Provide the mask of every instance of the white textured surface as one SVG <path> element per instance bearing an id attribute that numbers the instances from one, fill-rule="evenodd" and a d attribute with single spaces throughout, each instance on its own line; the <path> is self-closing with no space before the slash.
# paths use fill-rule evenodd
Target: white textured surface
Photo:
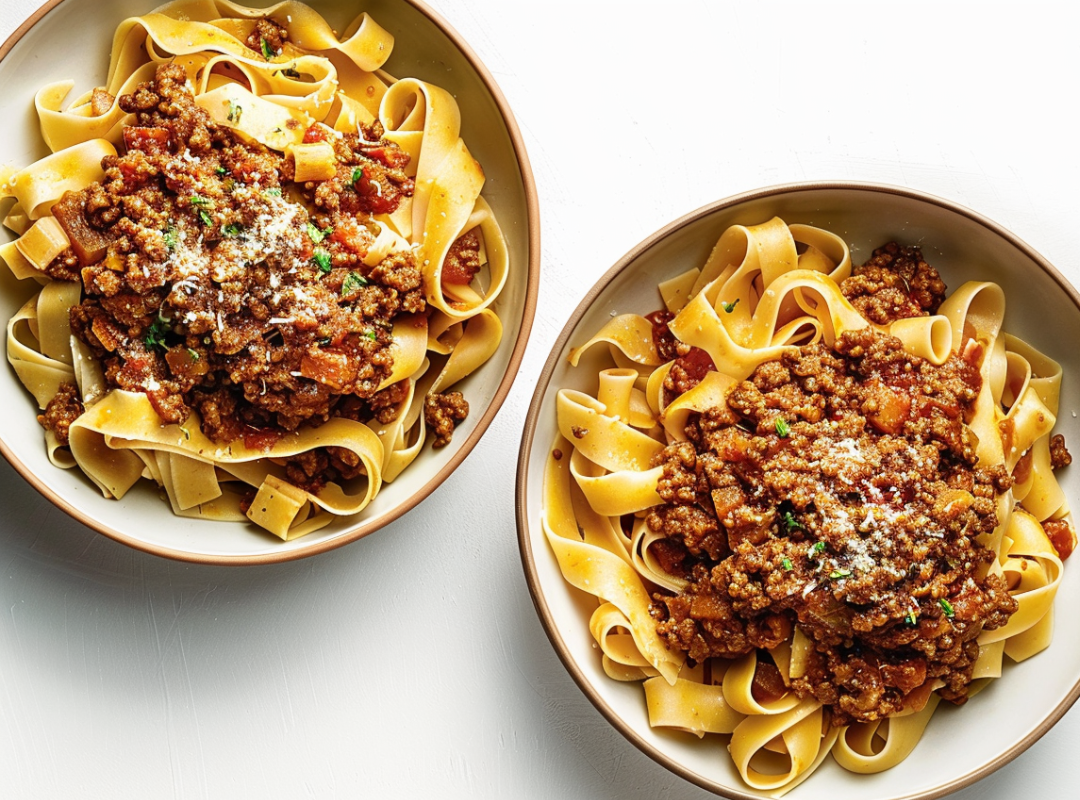
<path id="1" fill-rule="evenodd" d="M 1080 208 L 1074 122 L 1077 10 L 1061 3 L 876 3 L 588 2 L 506 3 L 499 0 L 432 0 L 430 5 L 471 43 L 510 101 L 525 137 L 540 192 L 544 268 L 538 313 L 520 380 L 486 436 L 462 466 L 425 504 L 371 537 L 322 556 L 278 566 L 231 569 L 183 565 L 134 552 L 81 527 L 53 508 L 0 461 L 0 796 L 20 798 L 101 797 L 443 797 L 700 798 L 709 796 L 642 756 L 606 723 L 567 676 L 538 624 L 520 568 L 514 518 L 514 473 L 521 428 L 535 377 L 564 321 L 592 281 L 649 231 L 711 200 L 767 184 L 819 179 L 876 181 L 908 186 L 962 203 L 1011 228 L 1080 284 L 1080 264 L 1074 231 Z M 1080 712 L 1074 711 L 1034 747 L 990 778 L 955 795 L 956 800 L 1003 800 L 1008 796 L 1064 797 L 1080 742 Z M 2 0 L 0 39 L 15 29 L 38 5 L 32 0 Z"/>

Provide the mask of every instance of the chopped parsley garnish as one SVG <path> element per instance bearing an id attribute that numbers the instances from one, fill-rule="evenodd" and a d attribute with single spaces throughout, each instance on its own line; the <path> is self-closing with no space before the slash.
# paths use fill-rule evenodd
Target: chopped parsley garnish
<path id="1" fill-rule="evenodd" d="M 739 302 L 739 298 L 737 298 L 733 301 L 724 303 L 721 305 L 726 313 L 732 313 Z"/>
<path id="2" fill-rule="evenodd" d="M 270 47 L 270 46 L 266 39 L 260 36 L 260 44 L 262 53 L 264 58 L 268 61 L 272 60 L 274 54 Z"/>
<path id="3" fill-rule="evenodd" d="M 269 196 L 278 197 L 282 196 L 282 192 L 281 188 L 277 187 L 273 187 L 265 190 L 263 192 L 264 195 Z"/>
<path id="4" fill-rule="evenodd" d="M 193 361 L 197 361 L 201 358 L 199 352 L 191 348 L 186 348 L 188 353 L 190 357 Z"/>
<path id="5" fill-rule="evenodd" d="M 212 206 L 211 201 L 207 198 L 198 195 L 194 195 L 189 198 L 189 203 L 196 208 L 198 216 L 203 225 L 208 226 L 213 225 L 213 220 L 204 208 Z"/>
<path id="6" fill-rule="evenodd" d="M 178 234 L 176 229 L 173 225 L 169 225 L 163 233 L 164 242 L 166 247 L 170 252 L 175 250 L 178 245 Z"/>
<path id="7" fill-rule="evenodd" d="M 834 580 L 850 576 L 852 574 L 850 570 L 842 568 L 838 568 L 830 573 L 830 579 Z"/>
<path id="8" fill-rule="evenodd" d="M 790 433 L 790 428 L 787 422 L 781 418 L 777 418 L 775 424 L 775 428 L 777 435 L 781 438 L 787 438 Z"/>
<path id="9" fill-rule="evenodd" d="M 364 332 L 364 336 L 369 339 L 373 341 L 377 341 L 377 335 L 375 331 L 371 329 Z"/>
<path id="10" fill-rule="evenodd" d="M 150 349 L 158 348 L 165 349 L 164 336 L 172 330 L 169 324 L 170 320 L 162 317 L 159 310 L 158 316 L 147 330 L 144 340 L 147 348 Z"/>
<path id="11" fill-rule="evenodd" d="M 351 177 L 351 183 L 355 189 L 355 184 L 363 177 L 364 173 L 363 167 L 356 167 L 353 171 Z"/>
<path id="12" fill-rule="evenodd" d="M 357 289 L 361 287 L 369 284 L 369 281 L 357 272 L 350 271 L 346 276 L 342 283 L 341 292 L 341 296 L 347 296 Z"/>
<path id="13" fill-rule="evenodd" d="M 230 223 L 222 227 L 222 232 L 225 236 L 232 237 L 236 237 L 241 235 L 244 229 L 242 225 L 238 223 Z"/>
<path id="14" fill-rule="evenodd" d="M 950 619 L 954 617 L 954 610 L 952 606 L 947 599 L 940 599 L 939 603 L 946 617 Z"/>
<path id="15" fill-rule="evenodd" d="M 306 226 L 307 233 L 314 244 L 319 244 L 333 232 L 333 227 L 329 226 L 321 231 L 314 223 L 308 222 Z"/>
<path id="16" fill-rule="evenodd" d="M 332 266 L 332 262 L 330 254 L 324 248 L 316 248 L 311 259 L 323 274 L 328 274 L 331 270 Z"/>
<path id="17" fill-rule="evenodd" d="M 222 166 L 218 166 L 215 171 L 217 175 L 226 175 L 230 172 L 226 167 Z"/>
<path id="18" fill-rule="evenodd" d="M 791 571 L 793 567 L 790 558 L 785 556 L 782 560 L 782 566 L 785 571 Z"/>
<path id="19" fill-rule="evenodd" d="M 239 105 L 230 100 L 228 104 L 227 121 L 239 124 L 240 119 L 243 111 L 242 106 Z"/>
<path id="20" fill-rule="evenodd" d="M 819 541 L 815 543 L 811 549 L 810 554 L 812 556 L 820 555 L 826 548 L 826 544 L 822 541 Z"/>
<path id="21" fill-rule="evenodd" d="M 791 511 L 785 511 L 782 520 L 784 525 L 789 532 L 794 530 L 801 529 L 805 530 L 804 526 L 796 519 Z M 820 542 L 817 544 L 824 544 Z"/>

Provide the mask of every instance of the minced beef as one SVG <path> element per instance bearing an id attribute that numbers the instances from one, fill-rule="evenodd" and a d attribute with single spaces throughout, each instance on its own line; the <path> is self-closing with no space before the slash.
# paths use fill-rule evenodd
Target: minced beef
<path id="1" fill-rule="evenodd" d="M 468 403 L 460 392 L 454 391 L 436 394 L 430 394 L 426 397 L 424 406 L 425 422 L 431 429 L 435 437 L 432 446 L 436 448 L 442 447 L 450 443 L 455 425 L 467 417 L 469 409 Z"/>
<path id="2" fill-rule="evenodd" d="M 155 78 L 119 99 L 120 108 L 134 115 L 135 124 L 124 130 L 125 152 L 103 160 L 105 179 L 61 200 L 65 225 L 80 263 L 67 251 L 57 267 L 74 265 L 85 289 L 83 301 L 71 310 L 72 329 L 102 363 L 108 387 L 144 393 L 165 422 L 182 423 L 193 409 L 199 413 L 204 433 L 219 443 L 242 438 L 254 446 L 269 446 L 285 432 L 338 417 L 384 419 L 403 395 L 378 388 L 392 370 L 392 325 L 398 314 L 426 311 L 421 272 L 411 252 L 397 252 L 370 268 L 363 261 L 378 232 L 371 215 L 392 212 L 414 189 L 404 170 L 410 156 L 384 137 L 379 124 L 343 136 L 317 125 L 305 132 L 304 141 L 331 141 L 337 156 L 338 172 L 331 180 L 294 184 L 292 160 L 218 125 L 194 101 L 180 65 L 161 65 Z M 289 475 L 302 485 L 315 486 L 357 470 L 341 459 L 321 452 L 315 461 L 290 461 Z M 284 41 L 278 26 L 268 21 L 248 44 L 276 51 Z"/>
<path id="3" fill-rule="evenodd" d="M 37 417 L 38 422 L 46 429 L 51 431 L 55 434 L 57 442 L 61 445 L 67 445 L 69 440 L 68 434 L 70 426 L 84 411 L 78 388 L 74 384 L 65 383 L 60 385 L 56 394 L 47 405 L 43 413 Z"/>
<path id="4" fill-rule="evenodd" d="M 1056 470 L 1062 468 L 1071 464 L 1072 459 L 1071 455 L 1066 447 L 1064 436 L 1059 433 L 1051 437 L 1050 444 L 1050 459 L 1052 468 Z"/>
<path id="5" fill-rule="evenodd" d="M 982 631 L 1003 626 L 1018 606 L 999 577 L 983 574 L 995 555 L 978 540 L 998 526 L 995 498 L 1013 485 L 1003 466 L 977 467 L 976 442 L 964 422 L 979 391 L 978 346 L 966 346 L 939 367 L 906 352 L 899 340 L 868 328 L 843 333 L 833 349 L 818 343 L 763 365 L 730 392 L 727 405 L 690 417 L 684 441 L 668 445 L 655 460 L 664 469 L 657 489 L 664 503 L 649 511 L 647 525 L 665 536 L 651 551 L 669 571 L 688 580 L 688 588 L 676 595 L 656 594 L 652 610 L 661 637 L 695 661 L 733 657 L 778 646 L 798 627 L 814 643 L 806 673 L 792 681 L 792 690 L 830 706 L 837 724 L 878 719 L 903 709 L 910 694 L 929 681 L 941 681 L 941 696 L 956 703 L 965 701 Z M 876 252 L 901 263 L 907 300 L 890 305 L 916 314 L 935 310 L 945 289 L 927 272 L 917 251 L 889 247 Z"/>
<path id="6" fill-rule="evenodd" d="M 852 276 L 841 282 L 841 291 L 861 314 L 872 322 L 883 325 L 898 319 L 934 314 L 945 298 L 946 287 L 938 272 L 924 260 L 918 246 L 901 247 L 894 241 L 874 251 L 870 260 L 854 268 Z"/>
<path id="7" fill-rule="evenodd" d="M 251 32 L 245 41 L 245 46 L 268 59 L 281 54 L 284 44 L 288 39 L 288 29 L 269 18 L 258 18 Z"/>

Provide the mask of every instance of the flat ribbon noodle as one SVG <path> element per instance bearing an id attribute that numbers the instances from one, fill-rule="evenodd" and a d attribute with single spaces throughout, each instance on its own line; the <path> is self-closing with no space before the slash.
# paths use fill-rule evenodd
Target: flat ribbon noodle
<path id="1" fill-rule="evenodd" d="M 651 662 L 643 655 L 633 635 L 633 627 L 625 615 L 613 603 L 603 603 L 591 614 L 589 626 L 591 634 L 608 660 L 625 668 L 634 668 L 642 674 L 649 671 L 655 674 L 655 670 L 651 668 Z M 629 674 L 634 670 L 624 670 Z"/>
<path id="2" fill-rule="evenodd" d="M 14 196 L 31 220 L 36 220 L 48 214 L 53 204 L 67 191 L 81 189 L 90 183 L 103 179 L 105 175 L 100 162 L 105 156 L 116 156 L 116 149 L 111 143 L 103 139 L 91 139 L 55 152 L 14 173 L 8 180 L 0 184 L 0 199 Z"/>
<path id="3" fill-rule="evenodd" d="M 265 449 L 249 448 L 241 441 L 219 446 L 202 434 L 194 415 L 183 425 L 163 425 L 144 394 L 114 390 L 72 423 L 70 431 L 71 450 L 79 465 L 107 496 L 121 498 L 142 475 L 142 461 L 134 451 L 146 449 L 176 454 L 211 463 L 253 486 L 261 486 L 277 469 L 269 459 L 286 457 L 318 447 L 333 446 L 349 449 L 359 456 L 367 475 L 352 481 L 345 487 L 330 483 L 318 495 L 302 492 L 310 502 L 336 514 L 356 514 L 368 504 L 381 485 L 382 446 L 377 436 L 366 425 L 342 418 L 334 418 L 318 428 L 305 430 L 284 437 Z"/>
<path id="4" fill-rule="evenodd" d="M 650 725 L 684 731 L 702 737 L 707 733 L 731 734 L 745 717 L 727 703 L 721 687 L 680 678 L 672 685 L 660 678 L 651 678 L 644 681 L 643 685 L 649 717 Z"/>
<path id="5" fill-rule="evenodd" d="M 338 72 L 328 60 L 310 59 L 296 49 L 341 55 L 350 67 L 346 89 L 363 98 L 380 82 L 362 76 L 381 68 L 392 51 L 393 38 L 364 12 L 347 28 L 345 38 L 338 38 L 320 14 L 302 3 L 284 2 L 265 9 L 251 9 L 223 0 L 177 0 L 149 14 L 125 19 L 115 31 L 105 89 L 115 98 L 105 114 L 91 115 L 88 94 L 76 99 L 66 111 L 59 110 L 73 83 L 61 82 L 44 87 L 36 98 L 44 140 L 54 151 L 91 138 L 105 138 L 115 142 L 127 116 L 115 100 L 152 76 L 157 61 L 214 53 L 201 64 L 203 76 L 195 85 L 199 91 L 206 91 L 214 65 L 228 64 L 244 77 L 253 93 L 310 115 L 314 119 L 323 120 L 333 107 L 339 83 Z M 248 48 L 236 34 L 246 34 L 255 19 L 270 15 L 287 29 L 289 42 L 283 53 L 269 60 Z M 292 79 L 286 69 L 310 76 L 311 82 Z M 245 27 L 223 17 L 253 21 Z"/>
<path id="6" fill-rule="evenodd" d="M 40 409 L 44 409 L 64 383 L 75 383 L 75 373 L 71 365 L 70 355 L 66 360 L 44 354 L 35 333 L 39 328 L 39 302 L 44 294 L 44 290 L 25 304 L 9 321 L 7 327 L 7 355 L 9 361 L 22 383 L 35 398 Z M 45 324 L 55 326 L 60 324 L 59 319 L 47 319 Z M 56 308 L 51 304 L 45 303 L 46 313 Z"/>
<path id="7" fill-rule="evenodd" d="M 597 343 L 605 342 L 617 349 L 634 363 L 646 366 L 659 366 L 662 362 L 657 352 L 652 335 L 652 324 L 644 317 L 634 314 L 618 315 L 610 320 L 588 341 L 579 347 L 571 349 L 569 359 L 571 365 L 577 366 L 583 354 Z"/>
<path id="8" fill-rule="evenodd" d="M 1008 639 L 1024 632 L 1038 624 L 1050 611 L 1063 575 L 1063 566 L 1060 558 L 1037 520 L 1024 510 L 1016 508 L 1011 515 L 1004 535 L 1007 543 L 1002 554 L 1002 568 L 1008 581 L 1015 584 L 1010 590 L 1020 606 L 1003 627 L 982 632 L 978 640 L 981 646 Z M 1009 643 L 1006 641 L 1005 652 L 1009 654 Z M 1032 643 L 1028 642 L 1024 648 L 1030 649 Z M 1046 647 L 1047 639 L 1039 649 Z"/>
<path id="9" fill-rule="evenodd" d="M 684 659 L 682 655 L 669 650 L 659 638 L 649 613 L 650 599 L 647 591 L 625 557 L 582 540 L 577 528 L 573 502 L 571 498 L 569 471 L 564 459 L 555 458 L 553 454 L 547 458 L 544 485 L 544 532 L 565 576 L 570 584 L 616 606 L 625 617 L 642 654 L 669 683 L 674 683 Z"/>
<path id="10" fill-rule="evenodd" d="M 804 700 L 791 709 L 779 714 L 763 716 L 749 716 L 737 725 L 732 735 L 729 750 L 736 767 L 746 783 L 755 790 L 790 790 L 799 777 L 807 775 L 820 764 L 835 738 L 835 731 L 828 731 L 823 735 L 823 710 L 821 704 L 812 700 Z M 775 774 L 762 772 L 752 767 L 752 762 L 777 736 L 782 740 L 788 760 L 788 769 Z"/>
<path id="11" fill-rule="evenodd" d="M 844 768 L 854 773 L 869 774 L 884 771 L 903 761 L 914 749 L 921 737 L 941 698 L 934 692 L 922 710 L 905 716 L 893 716 L 884 721 L 854 725 L 842 730 L 832 750 L 833 758 Z M 882 739 L 882 744 L 876 748 L 874 741 L 876 735 Z M 882 733 L 881 727 L 883 723 L 887 724 L 886 732 Z"/>
<path id="12" fill-rule="evenodd" d="M 735 661 L 728 669 L 723 682 L 724 697 L 732 708 L 745 715 L 776 715 L 790 710 L 801 702 L 798 696 L 793 692 L 788 691 L 779 698 L 761 701 L 754 697 L 752 687 L 758 663 L 757 652 L 753 651 Z"/>

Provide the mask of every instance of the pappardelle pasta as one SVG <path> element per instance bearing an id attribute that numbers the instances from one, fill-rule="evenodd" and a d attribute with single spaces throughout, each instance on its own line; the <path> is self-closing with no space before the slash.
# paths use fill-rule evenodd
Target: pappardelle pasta
<path id="1" fill-rule="evenodd" d="M 589 623 L 608 677 L 641 682 L 651 725 L 702 736 L 722 735 L 741 778 L 752 788 L 779 797 L 806 779 L 830 754 L 843 768 L 860 773 L 884 771 L 911 754 L 941 700 L 960 704 L 1001 673 L 1005 660 L 1021 661 L 1048 647 L 1052 631 L 1053 599 L 1076 538 L 1071 513 L 1053 472 L 1071 461 L 1062 437 L 1054 434 L 1061 376 L 1060 365 L 1003 330 L 1005 295 L 995 283 L 968 282 L 946 296 L 945 284 L 916 248 L 885 244 L 863 265 L 853 267 L 847 243 L 829 231 L 776 219 L 725 230 L 704 265 L 661 284 L 657 312 L 618 315 L 570 352 L 571 365 L 596 375 L 593 392 L 561 389 L 555 402 L 559 434 L 547 457 L 542 503 L 544 532 L 567 582 L 598 599 Z"/>
<path id="2" fill-rule="evenodd" d="M 74 83 L 44 85 L 34 99 L 49 156 L 0 176 L 0 198 L 10 198 L 4 223 L 19 238 L 0 246 L 0 255 L 17 279 L 41 286 L 7 325 L 7 353 L 15 372 L 37 402 L 52 463 L 82 470 L 107 497 L 121 498 L 143 478 L 159 484 L 177 515 L 250 522 L 286 540 L 362 510 L 415 460 L 427 440 L 443 447 L 468 413 L 468 400 L 453 387 L 495 354 L 503 327 L 493 308 L 509 272 L 507 245 L 482 192 L 484 173 L 460 137 L 460 113 L 455 99 L 439 86 L 385 72 L 394 37 L 364 12 L 340 35 L 312 8 L 292 0 L 256 10 L 224 0 L 178 0 L 145 15 L 126 19 L 116 28 L 106 84 L 62 106 Z"/>

